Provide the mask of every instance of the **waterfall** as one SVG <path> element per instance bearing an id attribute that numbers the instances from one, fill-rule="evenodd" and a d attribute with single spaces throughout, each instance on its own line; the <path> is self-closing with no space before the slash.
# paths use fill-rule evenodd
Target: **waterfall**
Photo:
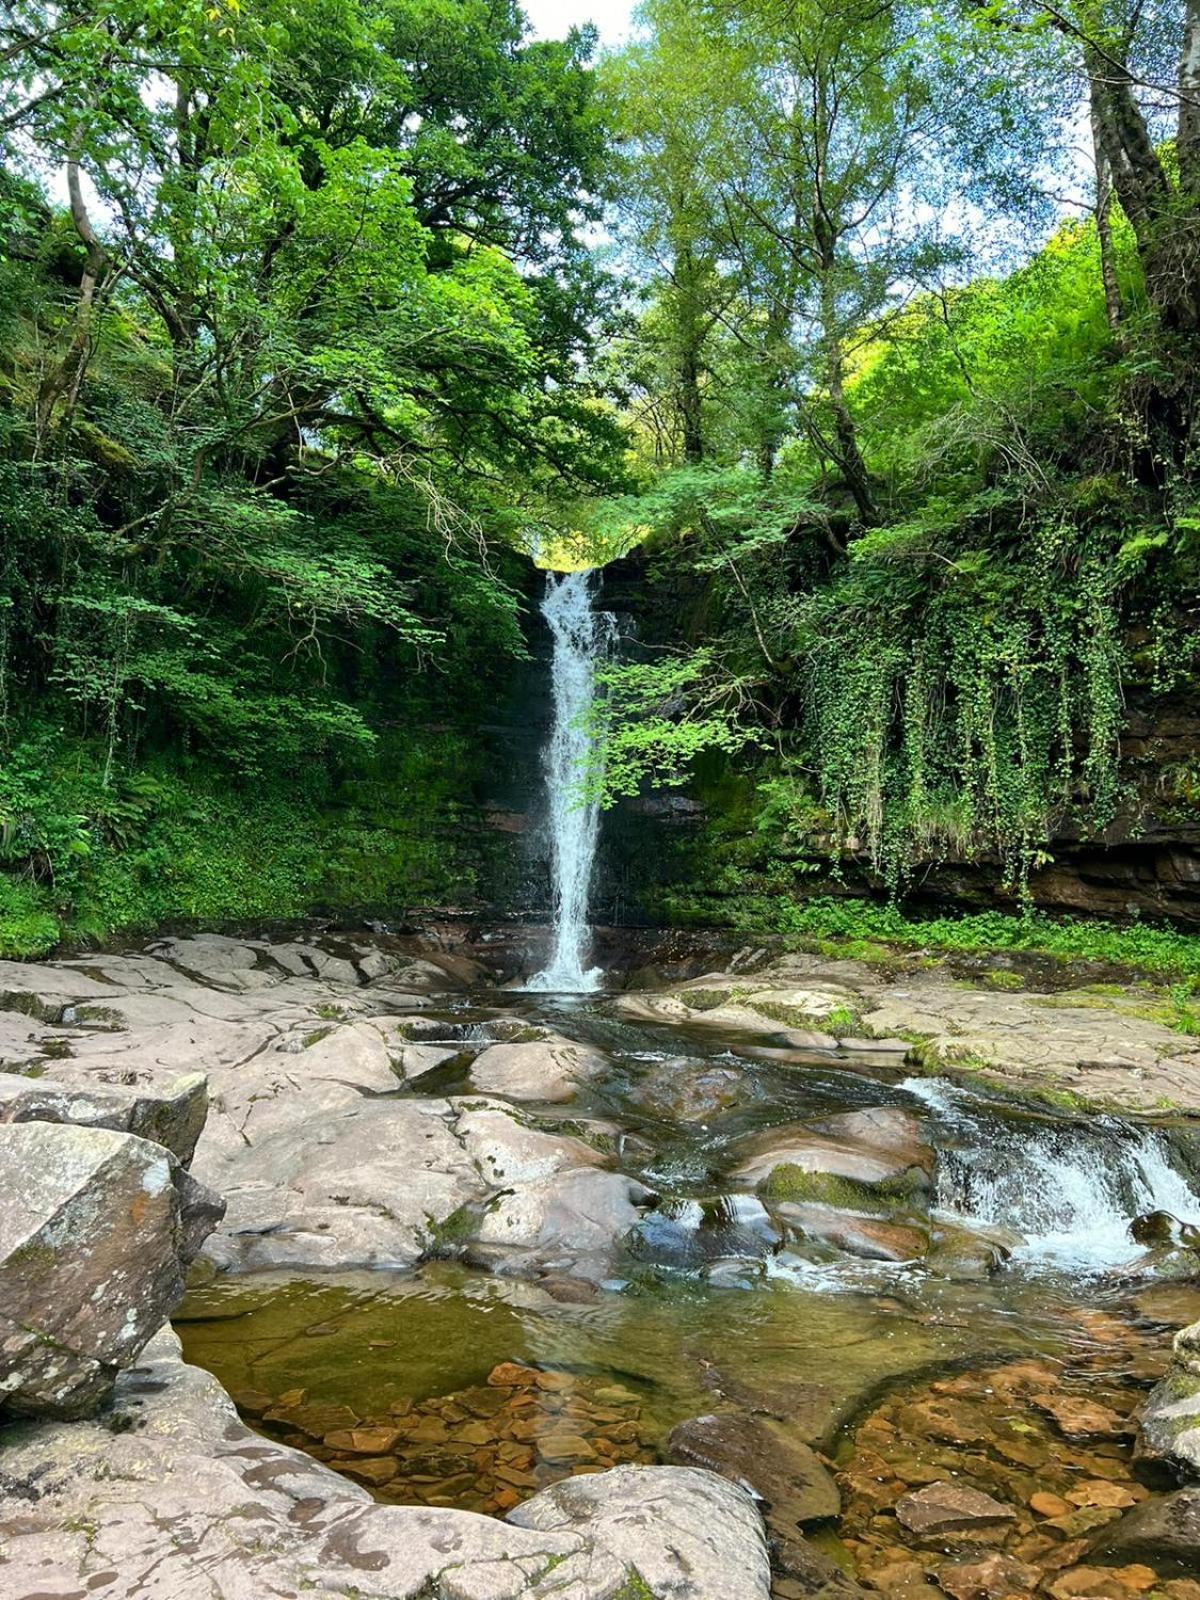
<path id="1" fill-rule="evenodd" d="M 594 701 L 596 670 L 614 636 L 614 617 L 594 609 L 590 572 L 575 572 L 558 577 L 549 572 L 541 610 L 553 635 L 552 681 L 554 702 L 553 725 L 543 757 L 550 827 L 553 904 L 553 947 L 548 965 L 529 981 L 529 989 L 562 992 L 597 989 L 603 973 L 584 967 L 589 941 L 588 904 L 599 830 L 599 801 L 580 794 L 592 753 L 585 721 Z"/>
<path id="2" fill-rule="evenodd" d="M 1094 1116 L 1086 1123 L 1002 1119 L 987 1110 L 967 1089 L 937 1080 L 908 1079 L 901 1086 L 932 1110 L 947 1137 L 939 1152 L 936 1204 L 941 1215 L 971 1225 L 1015 1230 L 1025 1241 L 1014 1250 L 1014 1260 L 1084 1270 L 1098 1270 L 1123 1264 L 1142 1253 L 1129 1231 L 1130 1222 L 1146 1212 L 1164 1211 L 1187 1223 L 1200 1223 L 1200 1198 L 1173 1164 L 1165 1138 L 1156 1129 L 1131 1125 L 1111 1116 Z"/>

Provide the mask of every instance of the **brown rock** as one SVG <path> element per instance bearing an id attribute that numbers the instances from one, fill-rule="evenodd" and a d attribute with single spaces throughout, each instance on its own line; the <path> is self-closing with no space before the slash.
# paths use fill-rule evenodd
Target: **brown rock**
<path id="1" fill-rule="evenodd" d="M 940 1399 L 925 1399 L 903 1407 L 898 1416 L 899 1423 L 906 1433 L 953 1444 L 969 1444 L 987 1439 L 990 1431 L 981 1412 L 966 1403 Z"/>
<path id="2" fill-rule="evenodd" d="M 597 1454 L 588 1441 L 578 1434 L 566 1433 L 548 1433 L 538 1440 L 538 1452 L 544 1460 L 555 1463 L 574 1462 L 590 1462 L 595 1460 Z"/>
<path id="3" fill-rule="evenodd" d="M 1048 1571 L 1059 1571 L 1076 1564 L 1087 1551 L 1089 1541 L 1081 1538 L 1061 1543 L 1048 1554 L 1038 1559 L 1038 1564 Z"/>
<path id="4" fill-rule="evenodd" d="M 982 1492 L 965 1485 L 943 1481 L 903 1496 L 896 1505 L 896 1515 L 901 1524 L 919 1537 L 937 1538 L 967 1536 L 989 1540 L 989 1536 L 1003 1535 L 1006 1523 L 1014 1522 L 1017 1514 L 1011 1507 Z"/>
<path id="5" fill-rule="evenodd" d="M 324 1436 L 324 1443 L 335 1451 L 379 1457 L 391 1454 L 402 1435 L 400 1429 L 381 1425 L 334 1430 Z"/>
<path id="6" fill-rule="evenodd" d="M 436 1444 L 445 1443 L 449 1437 L 449 1430 L 446 1423 L 441 1418 L 433 1416 L 422 1416 L 404 1430 L 405 1437 L 411 1442 L 421 1444 Z"/>
<path id="7" fill-rule="evenodd" d="M 1071 1507 L 1068 1501 L 1057 1495 L 1049 1492 L 1040 1491 L 1030 1496 L 1029 1505 L 1039 1516 L 1046 1518 L 1056 1518 L 1069 1514 Z"/>
<path id="8" fill-rule="evenodd" d="M 487 1383 L 494 1387 L 530 1387 L 536 1384 L 538 1376 L 537 1372 L 510 1362 L 497 1364 L 488 1375 Z"/>
<path id="9" fill-rule="evenodd" d="M 1104 1600 L 1122 1600 L 1128 1593 L 1116 1577 L 1113 1569 L 1082 1566 L 1072 1568 L 1062 1573 L 1046 1585 L 1047 1592 L 1057 1600 L 1072 1600 L 1076 1597 L 1100 1597 Z"/>
<path id="10" fill-rule="evenodd" d="M 231 1397 L 240 1413 L 253 1417 L 260 1417 L 275 1404 L 274 1398 L 266 1393 L 250 1389 L 243 1389 L 231 1393 Z"/>
<path id="11" fill-rule="evenodd" d="M 840 1509 L 840 1495 L 832 1477 L 812 1448 L 792 1436 L 785 1427 L 766 1419 L 733 1413 L 722 1413 L 690 1419 L 678 1425 L 667 1438 L 667 1451 L 671 1458 L 682 1465 L 705 1469 L 750 1487 L 765 1504 L 770 1523 L 795 1529 L 798 1524 L 823 1521 L 836 1517 Z"/>
<path id="12" fill-rule="evenodd" d="M 488 1419 L 498 1415 L 509 1403 L 510 1397 L 502 1392 L 498 1386 L 479 1386 L 456 1392 L 456 1399 L 464 1410 L 473 1416 Z"/>
<path id="13" fill-rule="evenodd" d="M 1039 1470 L 1047 1464 L 1050 1456 L 1049 1449 L 1038 1441 L 1021 1438 L 1006 1438 L 998 1437 L 991 1441 L 992 1447 L 1005 1461 L 1034 1470 Z"/>
<path id="14" fill-rule="evenodd" d="M 1046 1526 L 1052 1526 L 1069 1538 L 1075 1538 L 1094 1531 L 1119 1518 L 1122 1514 L 1117 1508 L 1091 1507 L 1084 1507 L 1073 1510 L 1070 1514 L 1047 1520 Z"/>
<path id="15" fill-rule="evenodd" d="M 1126 1438 L 1130 1431 L 1129 1424 L 1110 1408 L 1078 1396 L 1036 1393 L 1031 1396 L 1033 1404 L 1050 1417 L 1067 1438 L 1078 1440 L 1118 1440 Z"/>
<path id="16" fill-rule="evenodd" d="M 998 1600 L 1002 1597 L 1035 1588 L 1040 1576 L 1037 1569 L 1008 1555 L 996 1553 L 975 1561 L 942 1566 L 935 1575 L 940 1586 L 956 1600 Z"/>
<path id="17" fill-rule="evenodd" d="M 1131 1564 L 1115 1569 L 1113 1575 L 1121 1582 L 1123 1586 L 1136 1592 L 1141 1592 L 1155 1587 L 1158 1581 L 1157 1571 L 1145 1564 Z"/>
<path id="18" fill-rule="evenodd" d="M 313 1439 L 323 1439 L 328 1433 L 343 1429 L 353 1429 L 361 1420 L 350 1407 L 334 1403 L 284 1404 L 286 1396 L 280 1396 L 280 1403 L 265 1412 L 263 1420 L 282 1424 L 299 1430 Z"/>
<path id="19" fill-rule="evenodd" d="M 371 1486 L 379 1486 L 392 1480 L 399 1472 L 399 1461 L 393 1456 L 381 1456 L 381 1457 L 339 1460 L 332 1462 L 341 1473 Z"/>
<path id="20" fill-rule="evenodd" d="M 494 1428 L 488 1426 L 486 1422 L 481 1420 L 468 1423 L 457 1428 L 453 1437 L 454 1441 L 477 1446 L 482 1446 L 492 1443 L 496 1436 Z"/>
<path id="21" fill-rule="evenodd" d="M 537 1479 L 533 1474 L 504 1464 L 498 1464 L 495 1469 L 494 1476 L 500 1482 L 513 1488 L 531 1490 L 537 1488 Z"/>
<path id="22" fill-rule="evenodd" d="M 1075 1505 L 1083 1507 L 1127 1508 L 1137 1503 L 1138 1497 L 1122 1485 L 1105 1480 L 1096 1480 L 1083 1483 L 1068 1493 L 1067 1499 Z"/>
<path id="23" fill-rule="evenodd" d="M 1060 1381 L 1062 1370 L 1061 1363 L 1048 1360 L 1025 1360 L 1009 1363 L 986 1374 L 988 1384 L 996 1394 L 1004 1398 L 1026 1396 L 1049 1390 Z"/>

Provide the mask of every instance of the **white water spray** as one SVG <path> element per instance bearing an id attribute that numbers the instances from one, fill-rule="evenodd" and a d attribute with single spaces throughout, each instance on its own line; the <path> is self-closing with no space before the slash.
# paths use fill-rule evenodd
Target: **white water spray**
<path id="1" fill-rule="evenodd" d="M 1086 1127 L 1063 1123 L 1006 1127 L 987 1117 L 970 1091 L 940 1080 L 908 1079 L 900 1086 L 929 1107 L 946 1130 L 960 1134 L 961 1146 L 944 1149 L 938 1163 L 937 1204 L 943 1215 L 971 1226 L 1013 1229 L 1025 1240 L 1012 1252 L 1016 1261 L 1080 1271 L 1096 1271 L 1124 1264 L 1142 1253 L 1129 1231 L 1132 1220 L 1143 1213 L 1162 1211 L 1190 1225 L 1200 1224 L 1200 1198 L 1173 1164 L 1164 1136 L 1157 1130 L 1125 1124 L 1112 1117 L 1094 1117 Z"/>
<path id="2" fill-rule="evenodd" d="M 599 831 L 599 800 L 580 794 L 593 753 L 585 720 L 594 702 L 596 671 L 615 635 L 614 617 L 594 609 L 590 572 L 576 572 L 557 577 L 548 572 L 546 592 L 541 609 L 553 635 L 552 679 L 554 700 L 554 725 L 543 757 L 549 809 L 553 898 L 553 947 L 548 965 L 528 982 L 528 989 L 557 992 L 589 991 L 598 988 L 603 972 L 584 967 L 589 942 L 588 903 Z"/>

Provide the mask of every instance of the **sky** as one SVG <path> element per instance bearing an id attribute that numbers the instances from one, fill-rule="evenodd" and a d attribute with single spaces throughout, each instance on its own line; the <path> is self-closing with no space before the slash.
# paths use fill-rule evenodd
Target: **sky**
<path id="1" fill-rule="evenodd" d="M 597 25 L 604 45 L 618 45 L 627 31 L 635 0 L 524 0 L 523 7 L 536 33 L 543 37 L 561 37 L 570 26 L 591 21 Z"/>

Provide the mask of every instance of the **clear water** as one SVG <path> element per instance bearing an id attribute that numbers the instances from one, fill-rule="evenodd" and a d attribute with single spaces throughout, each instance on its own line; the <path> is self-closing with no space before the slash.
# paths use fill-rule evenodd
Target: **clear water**
<path id="1" fill-rule="evenodd" d="M 587 571 L 558 576 L 548 572 L 546 592 L 541 609 L 553 636 L 552 680 L 554 717 L 543 760 L 547 797 L 551 848 L 552 906 L 552 950 L 546 966 L 529 980 L 527 987 L 534 991 L 583 992 L 599 989 L 603 976 L 601 969 L 586 966 L 590 937 L 588 907 L 599 833 L 600 809 L 598 800 L 585 791 L 585 782 L 593 777 L 594 752 L 587 722 L 596 697 L 596 672 L 614 638 L 614 618 L 594 606 L 594 575 Z"/>

